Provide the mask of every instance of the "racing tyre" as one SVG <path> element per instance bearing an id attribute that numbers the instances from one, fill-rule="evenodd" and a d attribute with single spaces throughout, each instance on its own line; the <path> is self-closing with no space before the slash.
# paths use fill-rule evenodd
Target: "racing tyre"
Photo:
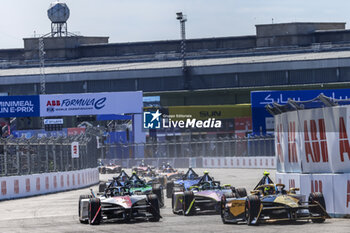
<path id="1" fill-rule="evenodd" d="M 79 212 L 78 214 L 80 223 L 86 223 L 84 224 L 88 223 L 88 220 L 80 220 L 81 214 L 81 200 L 84 199 L 89 199 L 93 197 L 90 195 L 80 195 L 79 197 L 78 212 Z"/>
<path id="2" fill-rule="evenodd" d="M 91 198 L 89 202 L 89 220 L 88 220 L 90 225 L 99 225 L 102 219 L 102 213 L 100 199 L 98 198 Z"/>
<path id="3" fill-rule="evenodd" d="M 167 181 L 165 176 L 161 176 L 160 178 L 159 176 L 159 181 L 162 186 L 166 186 L 167 182 Z"/>
<path id="4" fill-rule="evenodd" d="M 193 205 L 194 197 L 194 195 L 192 191 L 186 191 L 184 192 L 183 201 L 183 212 L 184 216 L 190 216 L 195 214 L 195 209 Z"/>
<path id="5" fill-rule="evenodd" d="M 222 221 L 225 224 L 229 223 L 227 222 L 225 216 L 226 218 L 226 196 L 224 193 L 221 198 L 220 213 Z"/>
<path id="6" fill-rule="evenodd" d="M 171 198 L 172 196 L 174 186 L 174 182 L 172 181 L 168 181 L 166 185 L 166 188 L 167 198 Z"/>
<path id="7" fill-rule="evenodd" d="M 149 221 L 154 222 L 158 222 L 160 219 L 160 214 L 159 203 L 157 195 L 153 194 L 149 194 L 151 195 L 148 195 L 148 201 L 151 207 L 150 210 L 151 215 L 152 213 L 152 217 L 150 219 L 149 217 Z"/>
<path id="8" fill-rule="evenodd" d="M 247 196 L 247 192 L 245 188 L 236 188 L 235 191 L 236 197 L 239 198 L 245 197 Z"/>
<path id="9" fill-rule="evenodd" d="M 163 207 L 164 205 L 164 196 L 162 187 L 158 184 L 159 185 L 155 185 L 152 189 L 152 193 L 156 195 L 158 199 L 159 203 L 159 207 Z"/>
<path id="10" fill-rule="evenodd" d="M 102 174 L 106 174 L 106 168 L 102 168 L 101 171 Z"/>
<path id="11" fill-rule="evenodd" d="M 173 189 L 173 193 L 178 192 L 184 192 L 184 188 L 182 187 L 174 187 Z"/>
<path id="12" fill-rule="evenodd" d="M 172 194 L 172 211 L 174 214 L 178 214 L 179 213 L 175 212 L 174 207 L 175 209 L 175 203 L 176 199 L 174 194 Z"/>
<path id="13" fill-rule="evenodd" d="M 311 207 L 310 205 L 309 210 L 309 211 L 312 216 L 314 215 L 318 216 L 317 215 L 324 217 L 324 213 L 323 209 L 326 210 L 326 206 L 324 197 L 322 193 L 320 192 L 314 192 L 309 194 L 309 204 L 314 204 L 318 203 L 320 206 Z M 325 218 L 320 218 L 318 219 L 312 219 L 312 222 L 315 223 L 323 223 L 325 220 Z M 322 208 L 320 207 L 321 205 L 322 207 Z"/>
<path id="14" fill-rule="evenodd" d="M 261 203 L 259 197 L 256 195 L 249 195 L 251 196 L 247 196 L 245 207 L 245 212 L 246 220 L 248 225 L 252 225 L 253 224 L 253 220 L 257 217 L 259 212 Z M 254 223 L 257 224 L 257 223 L 258 222 Z"/>
<path id="15" fill-rule="evenodd" d="M 106 188 L 106 182 L 100 182 L 99 185 L 99 190 L 98 188 L 99 192 L 104 192 Z"/>

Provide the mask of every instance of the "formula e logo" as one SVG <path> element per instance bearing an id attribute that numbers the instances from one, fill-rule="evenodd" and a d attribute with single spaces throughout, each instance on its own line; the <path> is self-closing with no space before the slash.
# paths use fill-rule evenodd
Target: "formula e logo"
<path id="1" fill-rule="evenodd" d="M 144 112 L 144 128 L 147 129 L 159 129 L 161 126 L 161 120 L 160 116 L 162 115 L 159 111 L 158 109 L 156 112 Z"/>

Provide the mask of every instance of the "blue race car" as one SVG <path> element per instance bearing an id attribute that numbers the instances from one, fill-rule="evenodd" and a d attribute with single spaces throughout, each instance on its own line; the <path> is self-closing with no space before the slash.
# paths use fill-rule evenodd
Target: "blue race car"
<path id="1" fill-rule="evenodd" d="M 174 181 L 168 181 L 166 185 L 167 194 L 167 198 L 171 198 L 174 191 L 175 192 L 181 192 L 189 190 L 190 187 L 197 184 L 200 181 L 201 177 L 191 168 L 188 169 L 188 170 L 182 178 Z"/>

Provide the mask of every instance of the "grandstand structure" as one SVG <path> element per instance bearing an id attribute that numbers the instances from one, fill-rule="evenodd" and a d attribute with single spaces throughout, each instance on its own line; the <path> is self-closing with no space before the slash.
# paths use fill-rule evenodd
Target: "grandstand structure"
<path id="1" fill-rule="evenodd" d="M 350 84 L 350 30 L 345 29 L 345 22 L 302 22 L 276 24 L 256 25 L 256 35 L 190 39 L 186 40 L 187 57 L 187 68 L 185 74 L 182 68 L 181 53 L 181 40 L 156 41 L 121 43 L 109 43 L 109 37 L 95 37 L 71 35 L 59 37 L 43 37 L 45 48 L 45 78 L 47 94 L 131 91 L 143 90 L 144 96 L 160 96 L 160 106 L 230 105 L 250 103 L 250 92 L 257 90 L 273 90 L 345 88 Z M 35 95 L 40 93 L 40 62 L 38 50 L 39 37 L 24 38 L 24 48 L 0 50 L 0 92 L 10 95 Z"/>

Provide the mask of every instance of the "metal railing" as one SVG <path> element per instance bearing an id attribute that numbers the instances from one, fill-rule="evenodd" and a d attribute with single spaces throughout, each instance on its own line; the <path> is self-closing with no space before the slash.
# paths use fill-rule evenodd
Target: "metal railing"
<path id="1" fill-rule="evenodd" d="M 269 136 L 267 137 L 239 138 L 224 138 L 211 140 L 205 139 L 193 139 L 190 141 L 171 141 L 134 144 L 105 144 L 102 151 L 101 158 L 114 159 L 125 159 L 137 157 L 154 158 L 160 158 L 203 157 L 224 157 L 247 156 L 275 156 L 274 147 L 274 137 Z"/>
<path id="2" fill-rule="evenodd" d="M 96 144 L 96 137 L 91 137 L 87 135 L 78 135 L 80 136 L 58 137 L 41 137 L 43 138 L 33 137 L 29 139 L 23 138 L 16 138 L 12 137 L 0 139 L 0 176 L 22 175 L 52 172 L 78 170 L 88 168 L 92 168 L 97 166 L 97 158 L 98 154 Z M 79 142 L 79 158 L 73 158 L 71 151 L 72 142 Z"/>

